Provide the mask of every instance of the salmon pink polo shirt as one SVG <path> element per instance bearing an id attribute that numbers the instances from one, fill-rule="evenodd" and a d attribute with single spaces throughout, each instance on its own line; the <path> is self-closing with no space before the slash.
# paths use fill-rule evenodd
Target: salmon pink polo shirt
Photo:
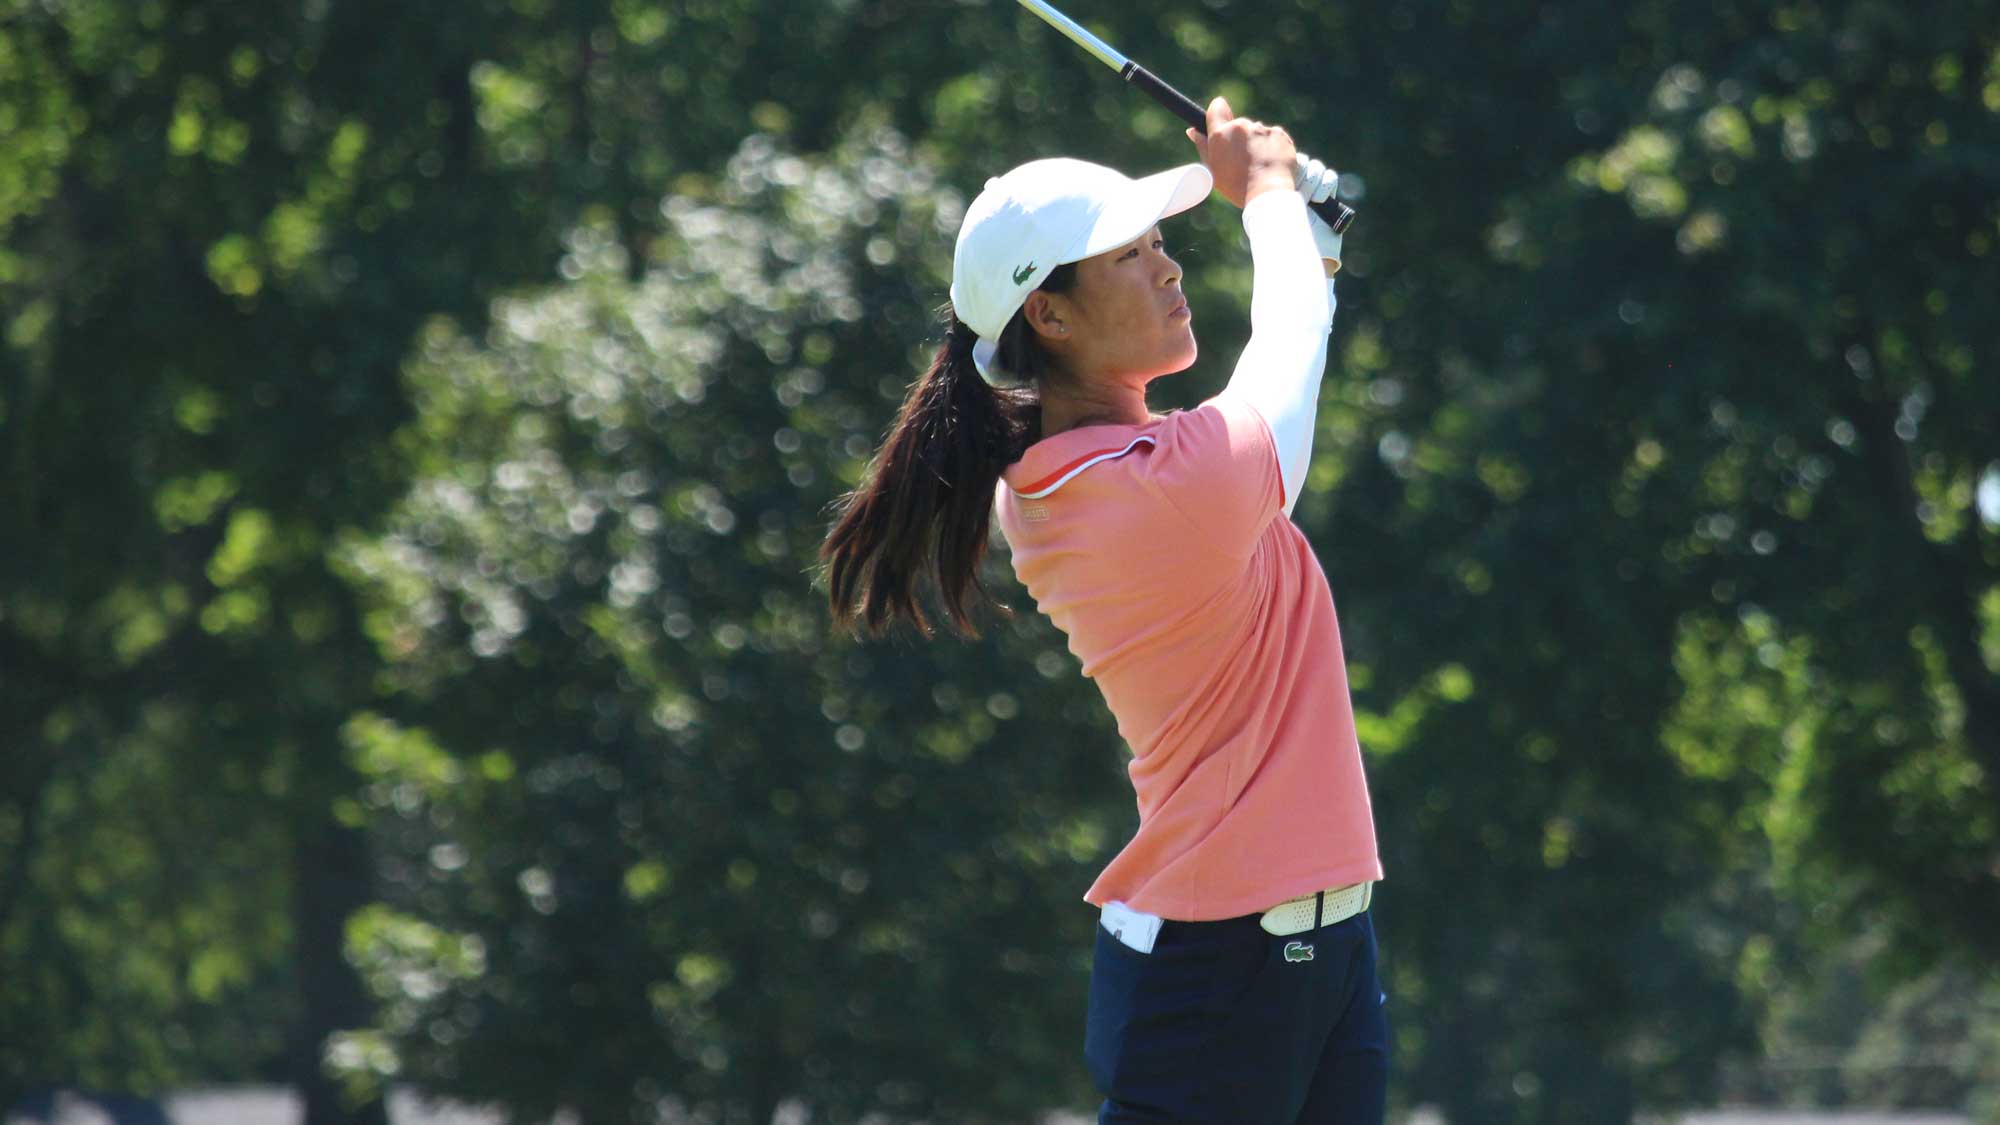
<path id="1" fill-rule="evenodd" d="M 1100 689 L 1132 756 L 1127 769 L 1136 793 L 1140 827 L 1084 896 L 1098 907 L 1112 900 L 1170 919 L 1199 922 L 1257 913 L 1299 895 L 1382 877 L 1338 627 L 1329 585 L 1305 537 L 1284 513 L 1283 485 L 1272 433 L 1253 406 L 1226 391 L 1200 406 L 1139 425 L 1094 425 L 1065 431 L 1038 442 L 1006 470 L 996 491 L 998 519 L 1017 575 Z"/>

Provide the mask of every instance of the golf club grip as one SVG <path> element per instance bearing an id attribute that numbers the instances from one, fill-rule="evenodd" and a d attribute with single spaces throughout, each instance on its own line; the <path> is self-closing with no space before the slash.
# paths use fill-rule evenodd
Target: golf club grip
<path id="1" fill-rule="evenodd" d="M 1138 88 L 1200 132 L 1206 134 L 1206 110 L 1140 64 L 1128 60 L 1120 76 L 1130 84 Z M 1357 214 L 1352 208 L 1336 199 L 1307 203 L 1336 233 L 1345 233 Z"/>

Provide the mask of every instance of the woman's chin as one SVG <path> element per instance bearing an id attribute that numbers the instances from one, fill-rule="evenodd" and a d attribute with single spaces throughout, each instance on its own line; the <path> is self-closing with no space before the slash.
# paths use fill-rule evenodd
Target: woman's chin
<path id="1" fill-rule="evenodd" d="M 1182 372 L 1194 365 L 1198 355 L 1198 349 L 1191 329 L 1180 339 L 1175 341 L 1165 348 L 1156 362 L 1149 365 L 1150 373 L 1143 376 L 1148 381 L 1157 378 Z"/>

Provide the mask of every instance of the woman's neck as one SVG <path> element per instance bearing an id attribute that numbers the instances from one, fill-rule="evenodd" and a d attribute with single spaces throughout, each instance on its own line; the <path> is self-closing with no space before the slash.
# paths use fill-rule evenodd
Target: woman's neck
<path id="1" fill-rule="evenodd" d="M 1103 424 L 1142 425 L 1153 419 L 1146 404 L 1143 386 L 1100 384 L 1077 387 L 1073 384 L 1052 386 L 1045 383 L 1041 395 L 1041 434 L 1046 437 L 1071 429 Z"/>

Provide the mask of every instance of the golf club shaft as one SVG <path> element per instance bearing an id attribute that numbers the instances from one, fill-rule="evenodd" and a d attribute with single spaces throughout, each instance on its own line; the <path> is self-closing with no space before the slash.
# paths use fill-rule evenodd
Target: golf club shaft
<path id="1" fill-rule="evenodd" d="M 1139 89 L 1201 133 L 1206 134 L 1206 110 L 1141 65 L 1125 56 L 1042 0 L 1019 0 L 1020 3 L 1108 66 L 1118 71 L 1123 80 Z M 1344 233 L 1351 224 L 1357 212 L 1335 198 L 1307 204 L 1337 233 Z"/>

